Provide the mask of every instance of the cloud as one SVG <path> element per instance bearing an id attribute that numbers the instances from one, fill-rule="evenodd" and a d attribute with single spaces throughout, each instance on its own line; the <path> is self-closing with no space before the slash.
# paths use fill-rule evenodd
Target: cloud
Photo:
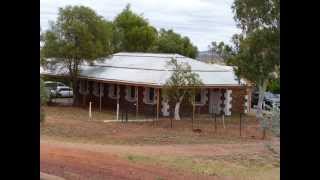
<path id="1" fill-rule="evenodd" d="M 40 0 L 40 22 L 42 29 L 47 30 L 49 21 L 53 21 L 57 18 L 58 8 L 68 5 L 82 5 L 87 6 L 93 9 L 108 20 L 113 20 L 118 13 L 120 13 L 127 3 L 130 3 L 133 11 L 144 16 L 154 26 L 158 29 L 162 28 L 171 29 L 185 36 L 188 36 L 193 43 L 197 46 L 199 50 L 206 50 L 209 44 L 213 41 L 223 41 L 229 44 L 233 34 L 240 32 L 233 19 L 233 14 L 231 8 L 232 0 L 116 0 L 118 1 L 110 0 L 53 0 Z"/>

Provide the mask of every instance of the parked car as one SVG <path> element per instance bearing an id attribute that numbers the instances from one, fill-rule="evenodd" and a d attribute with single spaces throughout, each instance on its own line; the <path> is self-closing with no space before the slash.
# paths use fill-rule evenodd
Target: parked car
<path id="1" fill-rule="evenodd" d="M 270 110 L 275 106 L 277 106 L 280 110 L 280 94 L 274 94 L 270 92 L 265 92 L 265 96 L 263 101 L 262 108 L 266 110 Z M 257 105 L 258 103 L 259 95 L 257 91 L 254 91 L 252 94 L 252 103 L 251 101 L 252 107 L 253 107 Z"/>
<path id="2" fill-rule="evenodd" d="M 57 90 L 57 97 L 73 97 L 73 90 L 69 87 L 59 87 Z"/>
<path id="3" fill-rule="evenodd" d="M 45 84 L 45 86 L 48 90 L 50 97 L 56 97 L 58 94 L 58 90 L 62 88 L 70 88 L 64 84 L 65 83 L 50 81 L 46 81 Z"/>
<path id="4" fill-rule="evenodd" d="M 274 107 L 276 107 L 280 109 L 280 94 L 277 94 L 267 93 L 264 99 L 263 108 L 263 109 L 267 110 L 271 110 Z"/>

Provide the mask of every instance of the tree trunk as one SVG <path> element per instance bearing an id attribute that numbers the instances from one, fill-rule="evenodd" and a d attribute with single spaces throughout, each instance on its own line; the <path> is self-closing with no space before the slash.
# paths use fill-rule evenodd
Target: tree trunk
<path id="1" fill-rule="evenodd" d="M 223 112 L 222 117 L 223 128 L 225 129 L 225 116 Z"/>
<path id="2" fill-rule="evenodd" d="M 267 129 L 263 128 L 263 132 L 261 133 L 263 133 L 262 137 L 263 141 L 266 137 L 266 130 Z"/>
<path id="3" fill-rule="evenodd" d="M 174 119 L 177 120 L 182 120 L 180 118 L 179 111 L 181 102 L 179 102 L 181 101 L 177 102 L 175 106 Z"/>
<path id="4" fill-rule="evenodd" d="M 183 99 L 184 95 L 180 97 L 178 102 L 177 102 L 175 106 L 174 119 L 177 120 L 182 120 L 180 118 L 179 111 L 181 103 Z"/>
<path id="5" fill-rule="evenodd" d="M 81 102 L 79 96 L 80 98 L 80 95 L 78 87 L 78 79 L 76 78 L 72 78 L 72 82 L 73 96 L 73 106 L 77 106 L 80 105 Z"/>
<path id="6" fill-rule="evenodd" d="M 259 85 L 259 97 L 257 107 L 257 111 L 256 116 L 258 121 L 262 121 L 263 120 L 262 107 L 263 102 L 266 89 L 267 83 L 269 81 L 265 80 L 262 85 Z"/>

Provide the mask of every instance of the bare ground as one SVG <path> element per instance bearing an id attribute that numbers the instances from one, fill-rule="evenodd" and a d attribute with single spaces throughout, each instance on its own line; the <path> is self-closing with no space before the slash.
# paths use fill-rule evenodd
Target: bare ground
<path id="1" fill-rule="evenodd" d="M 280 148 L 279 139 L 270 136 L 265 140 L 261 140 L 261 133 L 256 122 L 252 116 L 247 116 L 245 125 L 243 129 L 242 137 L 239 136 L 239 125 L 236 117 L 231 117 L 227 123 L 227 128 L 223 129 L 221 123 L 218 124 L 218 132 L 214 130 L 213 121 L 205 120 L 200 122 L 201 133 L 194 133 L 191 129 L 191 121 L 184 121 L 174 122 L 174 127 L 170 129 L 170 120 L 160 120 L 155 126 L 152 122 L 123 124 L 117 123 L 90 122 L 86 117 L 86 110 L 77 108 L 65 107 L 46 107 L 47 116 L 46 121 L 41 127 L 41 171 L 68 179 L 196 179 L 279 179 Z M 111 113 L 95 113 L 97 120 L 102 119 Z"/>
<path id="2" fill-rule="evenodd" d="M 65 144 L 58 144 L 56 143 L 53 145 L 46 142 L 41 142 L 41 155 L 40 153 L 41 161 L 41 171 L 63 177 L 67 179 L 120 179 L 155 179 L 159 178 L 166 179 L 209 179 L 209 177 L 199 175 L 195 175 L 189 172 L 177 171 L 168 168 L 150 165 L 136 164 L 132 164 L 125 160 L 120 158 L 116 155 L 108 152 L 96 151 L 91 150 L 91 151 L 82 149 L 79 144 L 75 147 L 65 146 Z"/>

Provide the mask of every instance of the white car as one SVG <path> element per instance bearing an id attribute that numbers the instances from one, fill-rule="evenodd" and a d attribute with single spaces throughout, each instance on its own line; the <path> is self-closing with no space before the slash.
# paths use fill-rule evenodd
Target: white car
<path id="1" fill-rule="evenodd" d="M 266 91 L 265 97 L 263 103 L 263 109 L 267 110 L 271 110 L 272 108 L 276 106 L 276 107 L 280 109 L 280 94 L 274 94 L 267 92 Z"/>
<path id="2" fill-rule="evenodd" d="M 62 88 L 71 88 L 69 87 L 64 84 L 60 82 L 48 81 L 46 81 L 45 83 L 45 87 L 48 89 L 48 93 L 49 92 L 51 97 L 54 97 L 58 96 L 58 91 Z M 63 92 L 62 92 L 63 94 L 65 93 Z"/>
<path id="3" fill-rule="evenodd" d="M 57 89 L 56 93 L 57 97 L 73 97 L 73 92 L 72 88 L 65 86 L 66 87 L 61 87 L 57 88 Z"/>

